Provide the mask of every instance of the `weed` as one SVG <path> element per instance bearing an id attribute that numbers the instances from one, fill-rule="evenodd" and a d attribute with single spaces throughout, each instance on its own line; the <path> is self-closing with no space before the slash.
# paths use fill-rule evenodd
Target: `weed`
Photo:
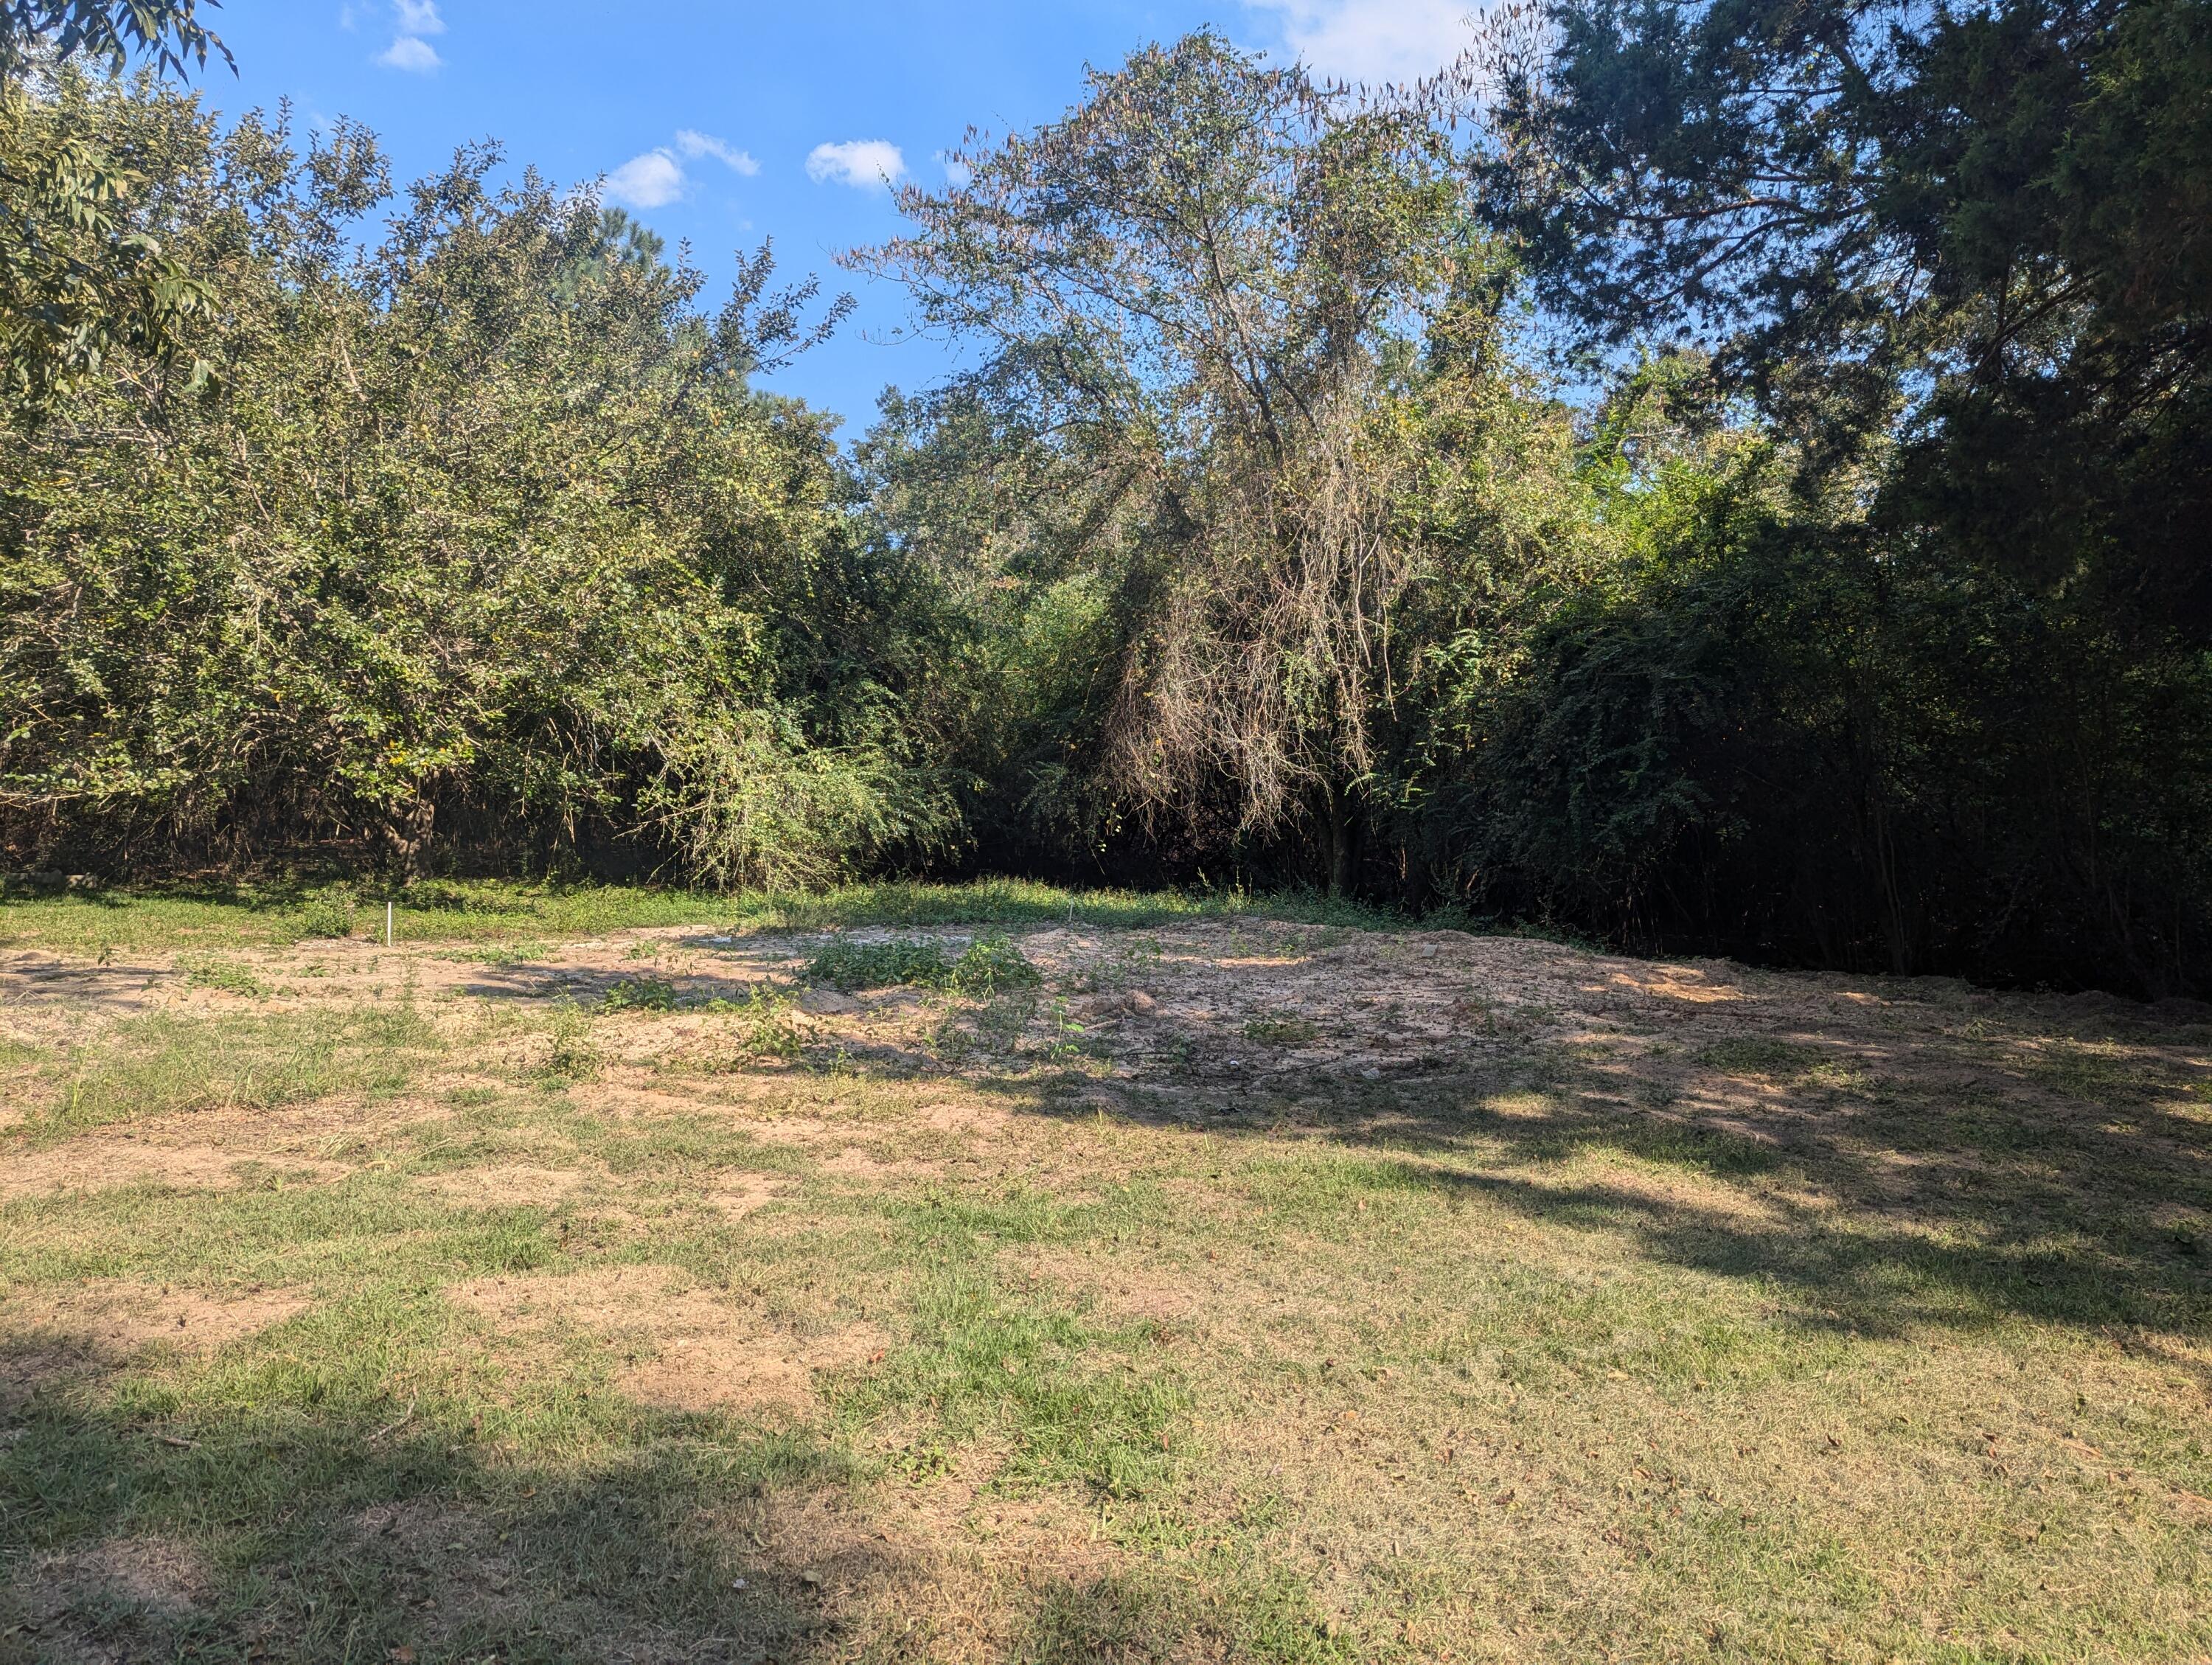
<path id="1" fill-rule="evenodd" d="M 1264 1044 L 1291 1048 L 1310 1045 L 1320 1037 L 1319 1027 L 1310 1020 L 1293 1018 L 1253 1019 L 1245 1024 L 1243 1031 L 1246 1038 Z"/>
<path id="2" fill-rule="evenodd" d="M 648 977 L 620 979 L 607 990 L 598 1006 L 600 1012 L 610 1015 L 626 1012 L 668 1012 L 676 1009 L 678 999 L 673 985 L 666 980 Z"/>
<path id="3" fill-rule="evenodd" d="M 266 998 L 272 991 L 245 965 L 238 962 L 210 957 L 197 957 L 179 962 L 188 986 L 209 988 L 252 998 Z"/>
<path id="4" fill-rule="evenodd" d="M 1002 937 L 977 939 L 950 967 L 939 985 L 953 994 L 988 1000 L 1003 991 L 1036 987 L 1042 981 L 1041 975 L 1014 945 Z"/>
<path id="5" fill-rule="evenodd" d="M 1056 1062 L 1070 1061 L 1082 1054 L 1082 1038 L 1085 1033 L 1085 1026 L 1072 1018 L 1065 998 L 1056 998 L 1053 1003 L 1054 1039 L 1049 1049 L 1049 1056 Z"/>
<path id="6" fill-rule="evenodd" d="M 550 1029 L 550 1042 L 542 1073 L 550 1079 L 562 1081 L 580 1081 L 597 1076 L 603 1064 L 592 1035 L 585 1010 L 565 996 L 554 1006 Z"/>
<path id="7" fill-rule="evenodd" d="M 706 1010 L 710 1013 L 733 1017 L 736 1055 L 744 1059 L 771 1058 L 788 1060 L 799 1056 L 803 1040 L 789 1017 L 793 999 L 789 994 L 764 983 L 754 985 L 742 1000 L 719 997 L 707 1003 Z"/>
<path id="8" fill-rule="evenodd" d="M 938 943 L 910 939 L 892 939 L 881 943 L 862 944 L 840 939 L 825 946 L 809 962 L 808 976 L 846 992 L 904 985 L 939 988 L 965 997 L 988 1000 L 1004 990 L 1033 987 L 1041 982 L 1041 975 L 1014 944 L 1001 937 L 976 939 L 957 959 L 948 962 Z"/>
<path id="9" fill-rule="evenodd" d="M 939 945 L 933 942 L 896 939 L 880 943 L 863 944 L 839 939 L 826 945 L 810 960 L 806 973 L 811 980 L 848 992 L 908 984 L 939 985 L 950 969 Z"/>
<path id="10" fill-rule="evenodd" d="M 298 908 L 279 928 L 278 936 L 297 939 L 349 938 L 355 933 L 360 909 L 359 897 L 349 885 L 332 885 L 308 895 Z"/>

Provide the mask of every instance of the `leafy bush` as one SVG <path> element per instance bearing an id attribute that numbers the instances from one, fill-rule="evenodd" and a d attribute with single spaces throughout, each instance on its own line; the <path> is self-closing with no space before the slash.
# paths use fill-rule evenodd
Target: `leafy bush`
<path id="1" fill-rule="evenodd" d="M 989 999 L 1004 989 L 1036 986 L 1042 980 L 1041 975 L 1012 943 L 1004 938 L 977 939 L 948 969 L 939 987 L 971 998 Z"/>
<path id="2" fill-rule="evenodd" d="M 951 969 L 938 945 L 933 942 L 899 939 L 870 945 L 840 939 L 828 945 L 810 960 L 806 972 L 811 980 L 846 991 L 913 984 L 939 987 Z"/>

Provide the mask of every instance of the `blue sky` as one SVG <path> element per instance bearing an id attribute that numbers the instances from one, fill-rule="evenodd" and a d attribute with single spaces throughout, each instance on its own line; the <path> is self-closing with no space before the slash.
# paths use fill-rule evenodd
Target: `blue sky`
<path id="1" fill-rule="evenodd" d="M 1000 132 L 1053 118 L 1079 95 L 1084 64 L 1115 64 L 1134 46 L 1211 22 L 1242 44 L 1354 79 L 1408 77 L 1434 70 L 1466 40 L 1472 0 L 975 0 L 963 3 L 846 0 L 227 0 L 214 20 L 238 58 L 239 76 L 211 71 L 204 82 L 212 104 L 232 112 L 289 97 L 304 121 L 352 116 L 380 133 L 402 180 L 441 167 L 459 143 L 490 137 L 564 185 L 607 174 L 610 194 L 675 244 L 687 239 L 718 302 L 738 249 L 774 236 L 783 276 L 819 270 L 828 289 L 853 289 L 860 307 L 838 335 L 770 384 L 847 416 L 848 439 L 866 423 L 885 382 L 919 388 L 946 373 L 943 347 L 901 337 L 906 313 L 901 292 L 835 270 L 836 252 L 890 234 L 900 223 L 882 173 L 935 187 L 945 179 L 939 157 L 972 124 Z"/>

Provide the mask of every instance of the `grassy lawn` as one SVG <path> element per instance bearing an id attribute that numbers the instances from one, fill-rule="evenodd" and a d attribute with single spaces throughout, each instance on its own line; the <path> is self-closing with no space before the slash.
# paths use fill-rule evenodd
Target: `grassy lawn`
<path id="1" fill-rule="evenodd" d="M 223 950 L 382 934 L 386 902 L 393 902 L 395 939 L 401 942 L 513 944 L 615 931 L 694 925 L 749 930 L 829 928 L 863 924 L 1022 926 L 1075 921 L 1134 928 L 1196 918 L 1257 918 L 1382 928 L 1397 921 L 1357 904 L 1311 895 L 1258 896 L 1238 891 L 1196 893 L 1073 890 L 1036 882 L 997 878 L 952 885 L 890 882 L 851 885 L 821 892 L 694 892 L 662 887 L 437 880 L 386 890 L 348 884 L 222 885 L 200 890 L 92 891 L 0 902 L 0 949 L 31 949 L 111 963 L 117 954 L 199 948 Z"/>
<path id="2" fill-rule="evenodd" d="M 999 884 L 880 888 L 805 900 L 459 886 L 403 914 L 398 946 L 294 930 L 315 897 L 58 899 L 0 906 L 0 1659 L 266 1661 L 1910 1661 L 1954 1665 L 2212 1659 L 2212 1023 L 2200 1011 L 1620 959 L 1297 905 L 1068 893 Z"/>

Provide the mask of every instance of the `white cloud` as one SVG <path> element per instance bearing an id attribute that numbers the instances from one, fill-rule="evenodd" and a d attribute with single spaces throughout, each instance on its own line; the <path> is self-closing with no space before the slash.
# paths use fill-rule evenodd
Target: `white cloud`
<path id="1" fill-rule="evenodd" d="M 446 27 L 434 0 L 394 0 L 400 34 L 417 37 L 442 33 Z"/>
<path id="2" fill-rule="evenodd" d="M 964 188 L 972 182 L 972 168 L 952 152 L 939 151 L 935 158 L 943 167 L 949 184 L 956 189 Z"/>
<path id="3" fill-rule="evenodd" d="M 415 73 L 429 74 L 442 66 L 442 59 L 428 42 L 414 35 L 401 35 L 376 60 L 386 66 Z"/>
<path id="4" fill-rule="evenodd" d="M 605 188 L 606 194 L 636 209 L 649 210 L 663 206 L 681 197 L 688 182 L 680 163 L 667 149 L 656 149 L 631 159 L 606 175 Z"/>
<path id="5" fill-rule="evenodd" d="M 759 173 L 759 163 L 746 152 L 734 148 L 724 140 L 694 130 L 678 130 L 675 137 L 676 146 L 684 155 L 694 159 L 712 155 L 741 175 L 750 176 Z"/>
<path id="6" fill-rule="evenodd" d="M 881 189 L 896 182 L 907 172 L 900 148 L 883 140 L 861 140 L 835 143 L 816 145 L 805 161 L 806 175 L 817 182 L 836 181 L 860 189 Z"/>
<path id="7" fill-rule="evenodd" d="M 1322 75 L 1374 84 L 1389 82 L 1406 86 L 1451 64 L 1472 42 L 1474 16 L 1480 0 L 1244 0 L 1249 8 L 1277 15 L 1285 43 L 1310 68 Z"/>

